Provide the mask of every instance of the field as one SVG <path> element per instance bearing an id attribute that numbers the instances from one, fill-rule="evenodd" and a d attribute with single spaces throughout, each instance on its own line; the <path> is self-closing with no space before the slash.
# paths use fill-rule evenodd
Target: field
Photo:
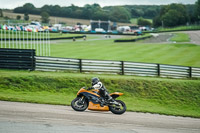
<path id="1" fill-rule="evenodd" d="M 70 41 L 62 42 L 57 41 L 56 43 L 52 42 L 51 48 L 52 50 L 52 56 L 57 57 L 75 58 L 88 59 L 114 60 L 131 61 L 136 62 L 159 63 L 163 64 L 180 65 L 189 66 L 200 67 L 200 56 L 199 52 L 200 50 L 200 46 L 188 43 L 188 44 L 183 43 L 183 44 L 179 43 L 157 44 L 153 44 L 138 42 L 115 43 L 114 44 L 114 39 L 104 39 L 104 38 L 100 36 L 96 39 L 93 39 L 85 41 L 81 40 L 74 42 Z"/>

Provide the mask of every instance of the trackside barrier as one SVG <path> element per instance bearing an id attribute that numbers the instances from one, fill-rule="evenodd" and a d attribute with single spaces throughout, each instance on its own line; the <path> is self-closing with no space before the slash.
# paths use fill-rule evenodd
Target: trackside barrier
<path id="1" fill-rule="evenodd" d="M 35 70 L 35 50 L 25 49 L 14 49 L 0 48 L 0 68 L 7 69 L 14 69 L 31 70 Z"/>
<path id="2" fill-rule="evenodd" d="M 96 73 L 115 74 L 126 75 L 147 76 L 170 77 L 171 78 L 200 78 L 200 68 L 192 67 L 181 66 L 169 65 L 160 64 L 140 63 L 133 62 L 119 61 L 99 60 L 79 59 L 62 58 L 50 57 L 40 56 L 36 56 L 36 70 L 45 71 L 76 71 L 88 73 Z"/>

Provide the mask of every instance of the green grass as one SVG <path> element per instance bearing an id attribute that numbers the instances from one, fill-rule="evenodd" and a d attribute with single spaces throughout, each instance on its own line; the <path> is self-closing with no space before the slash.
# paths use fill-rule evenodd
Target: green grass
<path id="1" fill-rule="evenodd" d="M 191 25 L 187 26 L 179 26 L 171 28 L 163 28 L 161 27 L 156 29 L 155 31 L 162 32 L 176 31 L 181 31 L 194 30 L 200 30 L 200 26 L 198 25 Z"/>
<path id="2" fill-rule="evenodd" d="M 81 41 L 61 43 L 52 44 L 51 47 L 52 51 L 51 52 L 51 56 L 58 57 L 75 58 L 86 59 L 90 59 L 113 60 L 120 60 L 124 61 L 143 62 L 152 63 L 169 64 L 176 65 L 191 66 L 200 67 L 200 56 L 199 52 L 200 50 L 200 46 L 191 44 L 183 44 L 179 43 L 173 44 L 145 44 L 137 42 L 114 43 L 114 40 L 91 40 L 89 41 Z"/>
<path id="3" fill-rule="evenodd" d="M 152 37 L 152 35 L 148 33 L 138 36 L 127 36 L 116 40 L 130 40 L 143 38 L 150 37 L 148 38 Z"/>
<path id="4" fill-rule="evenodd" d="M 132 24 L 137 25 L 137 22 L 138 18 L 132 18 L 130 21 Z M 153 20 L 151 19 L 146 19 L 145 17 L 145 20 L 147 20 L 151 22 L 152 24 Z"/>
<path id="5" fill-rule="evenodd" d="M 183 116 L 200 117 L 200 80 L 190 80 L 174 79 L 155 78 L 135 77 L 131 76 L 107 75 L 99 75 L 99 77 L 106 87 L 111 93 L 116 91 L 125 93 L 119 99 L 123 100 L 127 105 L 127 109 L 130 111 L 134 111 L 156 113 L 170 115 Z M 82 86 L 89 87 L 91 78 L 98 75 L 90 74 L 71 73 L 49 72 L 38 72 L 16 71 L 0 70 L 0 100 L 15 101 L 25 102 L 42 103 L 51 104 L 66 105 L 70 105 L 71 101 L 76 97 L 76 93 Z"/>
<path id="6" fill-rule="evenodd" d="M 188 34 L 184 33 L 175 33 L 175 35 L 170 39 L 171 41 L 180 42 L 190 42 L 190 39 Z"/>
<path id="7" fill-rule="evenodd" d="M 132 18 L 130 21 L 132 24 L 137 25 L 137 18 Z"/>

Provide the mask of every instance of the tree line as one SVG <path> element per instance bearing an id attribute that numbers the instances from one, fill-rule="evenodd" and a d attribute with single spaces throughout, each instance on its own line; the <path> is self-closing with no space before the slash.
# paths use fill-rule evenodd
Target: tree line
<path id="1" fill-rule="evenodd" d="M 130 12 L 128 12 L 126 8 L 122 7 L 112 7 L 108 10 L 104 8 L 101 8 L 99 4 L 93 4 L 91 5 L 87 4 L 83 7 L 79 7 L 72 4 L 71 6 L 65 7 L 61 7 L 58 5 L 44 5 L 44 6 L 40 8 L 36 8 L 33 4 L 29 3 L 27 3 L 22 6 L 23 7 L 18 7 L 14 9 L 14 13 L 26 13 L 39 15 L 43 13 L 44 12 L 48 13 L 51 16 L 65 17 L 72 18 L 87 19 L 98 20 L 102 20 L 106 21 L 110 20 L 116 22 L 114 21 L 123 22 L 130 22 L 131 16 Z"/>
<path id="2" fill-rule="evenodd" d="M 153 18 L 160 13 L 160 6 L 152 5 L 136 5 L 130 6 L 132 5 L 122 6 L 107 6 L 102 8 L 99 4 L 95 4 L 97 3 L 91 5 L 87 4 L 83 7 L 79 7 L 72 4 L 71 6 L 66 7 L 62 7 L 58 5 L 44 5 L 44 6 L 40 8 L 36 8 L 33 4 L 29 3 L 27 3 L 22 6 L 14 9 L 14 13 L 26 13 L 40 15 L 44 12 L 48 13 L 51 16 L 65 17 L 72 18 L 87 19 L 98 20 L 102 20 L 106 21 L 109 20 L 115 22 L 121 22 L 130 23 L 130 19 L 133 18 L 143 17 L 144 18 Z"/>
<path id="3" fill-rule="evenodd" d="M 115 22 L 123 22 L 130 23 L 130 19 L 133 18 L 140 18 L 138 22 L 141 24 L 146 25 L 157 27 L 162 26 L 167 27 L 171 27 L 181 25 L 200 23 L 200 0 L 196 0 L 198 1 L 194 4 L 182 5 L 184 4 L 175 4 L 175 3 L 167 5 L 136 5 L 114 6 L 107 6 L 102 8 L 99 4 L 95 4 L 97 3 L 91 5 L 87 4 L 83 7 L 79 7 L 74 5 L 73 4 L 67 7 L 62 7 L 58 5 L 44 5 L 44 6 L 40 8 L 36 8 L 33 4 L 29 3 L 27 3 L 20 7 L 18 7 L 13 10 L 15 13 L 34 14 L 43 16 L 44 20 L 45 21 L 49 21 L 48 16 L 53 16 L 84 19 L 101 20 L 105 21 L 109 20 Z M 152 24 L 148 22 L 142 22 L 145 21 L 143 18 L 148 18 L 153 19 L 153 24 Z"/>
<path id="4" fill-rule="evenodd" d="M 154 27 L 161 27 L 159 26 L 166 27 L 173 27 L 181 25 L 198 24 L 200 24 L 200 0 L 196 0 L 198 1 L 193 5 L 189 5 L 177 4 L 174 3 L 169 5 L 162 6 L 159 13 L 155 18 L 154 16 L 153 23 Z"/>

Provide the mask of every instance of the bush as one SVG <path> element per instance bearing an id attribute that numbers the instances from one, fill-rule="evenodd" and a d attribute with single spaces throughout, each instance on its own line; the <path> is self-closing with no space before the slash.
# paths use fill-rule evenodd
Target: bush
<path id="1" fill-rule="evenodd" d="M 152 26 L 152 23 L 149 21 L 145 19 L 141 18 L 140 17 L 137 21 L 137 24 L 141 26 L 150 26 L 148 27 Z"/>

